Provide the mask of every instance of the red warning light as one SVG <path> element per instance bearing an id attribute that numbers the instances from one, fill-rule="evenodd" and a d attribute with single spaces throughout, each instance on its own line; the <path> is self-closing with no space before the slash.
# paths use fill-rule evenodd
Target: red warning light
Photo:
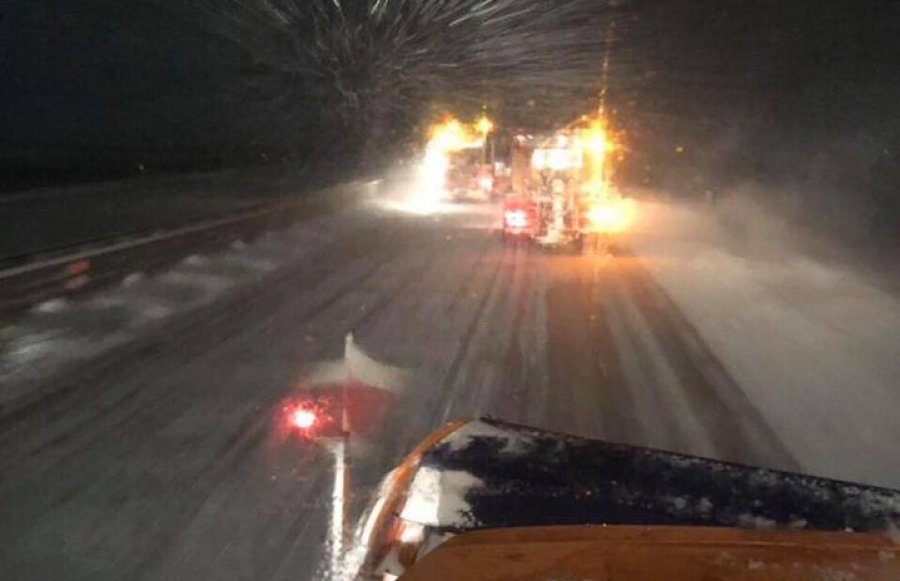
<path id="1" fill-rule="evenodd" d="M 343 413 L 341 398 L 330 387 L 327 391 L 319 392 L 308 391 L 286 399 L 282 401 L 277 414 L 277 431 L 281 438 L 298 437 L 305 440 L 316 440 L 337 437 L 343 433 L 341 421 Z"/>
<path id="2" fill-rule="evenodd" d="M 311 429 L 315 424 L 317 420 L 317 416 L 315 412 L 311 410 L 303 408 L 297 408 L 290 413 L 290 422 L 297 428 L 303 430 Z"/>

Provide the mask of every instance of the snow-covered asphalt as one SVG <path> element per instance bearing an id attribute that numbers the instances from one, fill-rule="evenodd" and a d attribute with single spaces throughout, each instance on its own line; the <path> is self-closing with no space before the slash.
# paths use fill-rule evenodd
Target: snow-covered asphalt
<path id="1" fill-rule="evenodd" d="M 655 279 L 649 264 L 631 246 L 614 255 L 580 256 L 502 244 L 494 230 L 497 209 L 483 204 L 429 216 L 406 215 L 369 207 L 355 208 L 269 243 L 280 248 L 277 261 L 259 249 L 259 269 L 249 259 L 241 282 L 178 316 L 164 319 L 57 373 L 15 376 L 40 397 L 0 418 L 0 578 L 25 580 L 84 579 L 326 579 L 322 569 L 330 506 L 331 458 L 319 447 L 282 434 L 278 410 L 285 397 L 302 394 L 317 363 L 341 358 L 347 332 L 374 358 L 412 371 L 411 380 L 392 400 L 377 430 L 353 443 L 353 489 L 357 512 L 379 480 L 420 438 L 449 419 L 486 414 L 554 430 L 776 468 L 800 470 L 808 467 L 758 402 Z M 156 307 L 177 288 L 216 282 L 222 270 L 185 277 L 209 264 L 241 266 L 239 259 L 198 258 L 182 266 L 174 288 L 155 280 L 144 295 L 132 286 L 122 291 Z M 129 302 L 94 300 L 94 307 L 147 313 Z M 79 318 L 71 305 L 33 316 Z M 56 348 L 78 349 L 75 341 Z"/>

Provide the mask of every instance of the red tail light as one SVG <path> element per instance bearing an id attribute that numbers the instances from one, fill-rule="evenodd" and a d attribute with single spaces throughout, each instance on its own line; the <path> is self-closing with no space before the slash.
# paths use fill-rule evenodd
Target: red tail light
<path id="1" fill-rule="evenodd" d="M 505 220 L 506 224 L 509 228 L 518 229 L 527 228 L 529 220 L 527 211 L 521 209 L 515 209 L 505 211 Z"/>

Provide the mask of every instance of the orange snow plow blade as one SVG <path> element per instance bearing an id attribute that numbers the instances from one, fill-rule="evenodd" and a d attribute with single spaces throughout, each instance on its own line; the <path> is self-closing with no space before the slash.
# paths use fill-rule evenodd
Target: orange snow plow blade
<path id="1" fill-rule="evenodd" d="M 593 526 L 561 526 L 490 530 L 467 533 L 452 539 L 429 554 L 400 578 L 404 581 L 449 580 L 519 580 L 570 579 L 655 581 L 661 579 L 675 581 L 703 579 L 751 581 L 772 579 L 798 581 L 829 579 L 900 580 L 900 546 L 885 536 L 842 532 L 812 532 L 689 527 Z"/>

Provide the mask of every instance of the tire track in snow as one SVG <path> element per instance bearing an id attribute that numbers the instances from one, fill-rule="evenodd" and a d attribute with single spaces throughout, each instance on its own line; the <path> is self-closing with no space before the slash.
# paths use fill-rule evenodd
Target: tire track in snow
<path id="1" fill-rule="evenodd" d="M 603 286 L 605 279 L 596 275 L 593 256 L 580 257 L 565 256 L 553 258 L 546 298 L 548 344 L 547 355 L 550 389 L 550 416 L 558 430 L 574 432 L 586 437 L 596 437 L 625 442 L 633 428 L 633 408 L 627 383 L 622 371 L 602 306 L 595 302 L 596 293 L 607 292 Z"/>
<path id="2" fill-rule="evenodd" d="M 788 470 L 799 470 L 800 464 L 775 434 L 760 412 L 755 408 L 718 358 L 665 292 L 653 279 L 641 262 L 632 253 L 624 253 L 620 259 L 621 280 L 676 373 L 695 415 L 707 431 L 718 452 L 717 457 L 722 459 Z"/>
<path id="3" fill-rule="evenodd" d="M 458 405 L 460 397 L 468 391 L 465 387 L 453 388 L 458 385 L 458 380 L 467 358 L 471 356 L 475 344 L 474 337 L 477 332 L 487 305 L 494 295 L 501 277 L 503 262 L 502 257 L 497 262 L 496 267 L 492 269 L 485 288 L 474 311 L 459 340 L 459 348 L 449 366 L 441 384 L 441 392 L 446 394 L 446 402 L 442 412 L 438 416 L 443 423 L 448 420 L 454 404 Z M 486 246 L 484 251 L 479 260 L 478 265 L 487 263 L 492 254 L 490 246 Z M 474 283 L 476 277 L 473 277 L 466 282 Z M 461 294 L 465 294 L 466 286 Z M 461 388 L 464 393 L 459 393 Z"/>

